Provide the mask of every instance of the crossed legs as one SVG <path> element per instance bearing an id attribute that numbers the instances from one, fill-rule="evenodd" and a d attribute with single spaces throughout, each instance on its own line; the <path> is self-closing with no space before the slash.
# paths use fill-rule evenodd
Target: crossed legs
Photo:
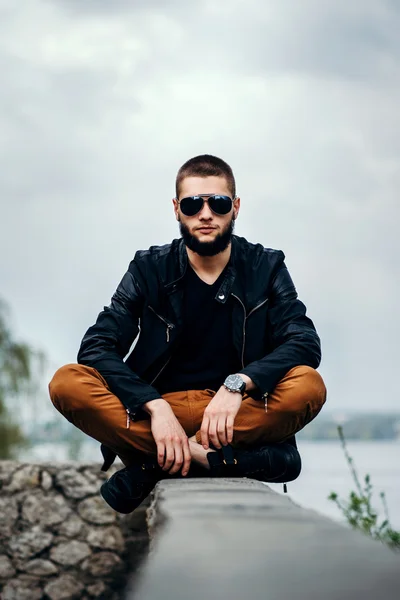
<path id="1" fill-rule="evenodd" d="M 49 391 L 52 402 L 61 414 L 85 433 L 113 450 L 127 466 L 130 463 L 136 449 L 155 456 L 156 447 L 151 431 L 151 418 L 128 422 L 126 410 L 120 401 L 109 389 L 105 380 L 96 369 L 79 364 L 67 364 L 56 372 L 49 385 Z M 310 367 L 298 366 L 288 372 L 268 397 L 266 411 L 264 404 L 249 397 L 245 396 L 235 420 L 232 446 L 239 448 L 249 448 L 255 445 L 284 441 L 300 430 L 318 414 L 326 400 L 326 389 L 320 374 Z M 194 460 L 207 467 L 206 452 L 201 445 L 200 428 L 204 411 L 214 394 L 213 390 L 192 390 L 185 392 L 176 392 L 164 395 L 189 438 Z"/>

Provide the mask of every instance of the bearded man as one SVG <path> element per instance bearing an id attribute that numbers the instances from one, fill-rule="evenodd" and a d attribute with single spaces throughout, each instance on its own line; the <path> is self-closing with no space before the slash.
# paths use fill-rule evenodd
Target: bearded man
<path id="1" fill-rule="evenodd" d="M 240 208 L 233 171 L 225 161 L 210 155 L 201 155 L 187 161 L 178 171 L 173 209 L 182 237 L 165 246 L 154 246 L 136 253 L 111 300 L 85 334 L 78 355 L 78 364 L 69 364 L 58 369 L 49 385 L 50 396 L 54 405 L 71 423 L 102 444 L 103 470 L 108 470 L 117 455 L 125 466 L 101 485 L 101 495 L 113 509 L 124 514 L 133 511 L 161 478 L 195 476 L 248 476 L 265 481 L 286 482 L 297 478 L 302 467 L 294 435 L 317 415 L 326 400 L 325 384 L 316 369 L 321 361 L 320 340 L 288 273 L 282 251 L 265 248 L 232 234 Z"/>

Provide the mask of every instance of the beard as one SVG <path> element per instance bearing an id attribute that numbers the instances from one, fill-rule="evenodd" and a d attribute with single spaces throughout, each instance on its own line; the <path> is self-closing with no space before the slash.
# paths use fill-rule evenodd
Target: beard
<path id="1" fill-rule="evenodd" d="M 233 216 L 231 221 L 225 230 L 216 237 L 213 241 L 207 242 L 201 242 L 196 238 L 190 234 L 188 227 L 181 221 L 179 223 L 180 233 L 186 246 L 191 250 L 201 256 L 214 256 L 224 251 L 228 246 L 230 244 L 234 229 L 235 222 Z"/>

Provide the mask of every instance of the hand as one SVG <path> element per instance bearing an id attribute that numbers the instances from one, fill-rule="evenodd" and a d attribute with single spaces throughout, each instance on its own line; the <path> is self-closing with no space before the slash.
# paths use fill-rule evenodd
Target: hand
<path id="1" fill-rule="evenodd" d="M 201 438 L 204 449 L 208 449 L 210 440 L 216 448 L 221 448 L 221 445 L 226 445 L 232 442 L 233 436 L 233 427 L 235 418 L 240 408 L 242 401 L 242 396 L 240 392 L 230 392 L 225 387 L 221 387 L 208 405 L 204 412 L 201 428 Z"/>
<path id="2" fill-rule="evenodd" d="M 157 446 L 157 457 L 158 463 L 164 471 L 169 471 L 170 474 L 176 474 L 182 467 L 182 476 L 186 476 L 189 470 L 191 460 L 191 456 L 188 438 L 183 428 L 174 414 L 168 402 L 162 399 L 159 399 L 146 403 L 145 409 L 151 416 L 151 428 L 153 436 Z"/>

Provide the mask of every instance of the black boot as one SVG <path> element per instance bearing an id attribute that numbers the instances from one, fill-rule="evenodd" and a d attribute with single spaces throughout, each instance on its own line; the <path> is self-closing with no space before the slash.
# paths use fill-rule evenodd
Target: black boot
<path id="1" fill-rule="evenodd" d="M 300 455 L 296 447 L 290 443 L 282 442 L 283 443 L 270 444 L 247 450 L 234 449 L 231 445 L 224 446 L 215 452 L 208 452 L 207 457 L 210 467 L 210 476 L 215 477 L 247 477 L 266 482 L 288 482 L 297 478 L 301 471 L 301 460 Z"/>
<path id="2" fill-rule="evenodd" d="M 164 473 L 155 460 L 148 456 L 131 465 L 120 470 L 115 473 L 106 481 L 101 485 L 100 492 L 104 499 L 115 511 L 126 514 L 131 512 L 140 505 L 142 501 L 146 498 L 155 486 L 158 481 L 163 477 Z"/>
<path id="3" fill-rule="evenodd" d="M 136 509 L 149 494 L 155 486 L 157 482 L 163 479 L 175 479 L 182 478 L 181 471 L 173 475 L 161 469 L 156 459 L 142 452 L 136 451 L 136 459 L 133 464 L 118 471 L 102 484 L 100 492 L 104 499 L 115 511 L 126 514 L 131 512 Z M 187 477 L 208 477 L 209 473 L 207 469 L 192 462 Z"/>

